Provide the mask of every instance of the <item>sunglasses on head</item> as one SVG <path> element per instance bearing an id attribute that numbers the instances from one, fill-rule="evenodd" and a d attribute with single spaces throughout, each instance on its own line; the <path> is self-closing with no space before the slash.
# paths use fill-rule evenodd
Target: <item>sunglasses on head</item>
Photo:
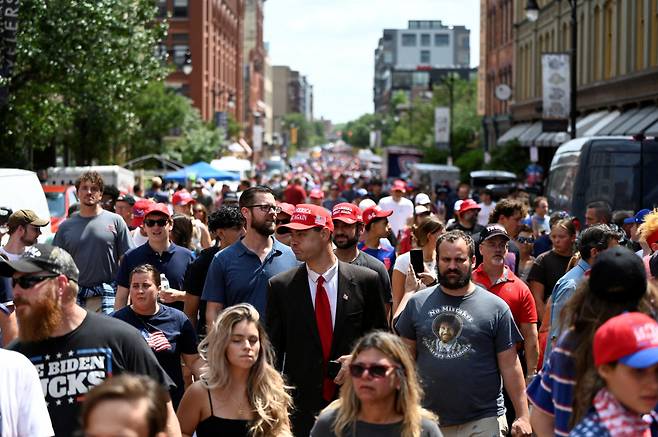
<path id="1" fill-rule="evenodd" d="M 144 224 L 148 227 L 152 227 L 156 225 L 160 226 L 158 227 L 163 227 L 168 223 L 168 219 L 162 218 L 164 219 L 146 219 L 144 220 Z"/>
<path id="2" fill-rule="evenodd" d="M 350 374 L 352 377 L 359 378 L 363 377 L 364 373 L 367 371 L 370 376 L 374 378 L 385 378 L 390 369 L 399 369 L 395 366 L 380 365 L 376 364 L 368 366 L 360 364 L 350 364 L 349 367 Z"/>
<path id="3" fill-rule="evenodd" d="M 531 237 L 517 237 L 517 241 L 520 243 L 525 244 L 525 243 L 532 244 L 535 242 L 535 239 Z"/>
<path id="4" fill-rule="evenodd" d="M 51 275 L 31 276 L 23 276 L 16 278 L 12 278 L 12 286 L 15 287 L 18 285 L 24 289 L 29 289 L 33 287 L 44 280 L 58 277 L 60 275 L 52 274 Z"/>

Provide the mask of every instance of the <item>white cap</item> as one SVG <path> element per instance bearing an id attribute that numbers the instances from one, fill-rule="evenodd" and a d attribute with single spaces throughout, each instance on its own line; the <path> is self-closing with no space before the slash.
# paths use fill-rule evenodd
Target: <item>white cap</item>
<path id="1" fill-rule="evenodd" d="M 427 194 L 423 193 L 418 193 L 415 199 L 415 204 L 418 205 L 424 205 L 432 203 L 430 198 Z"/>
<path id="2" fill-rule="evenodd" d="M 368 208 L 377 205 L 375 201 L 371 199 L 367 198 L 368 199 L 364 199 L 359 203 L 358 207 L 363 211 Z"/>
<path id="3" fill-rule="evenodd" d="M 415 214 L 418 215 L 425 213 L 430 211 L 431 210 L 424 205 L 418 205 L 416 206 L 415 207 Z"/>

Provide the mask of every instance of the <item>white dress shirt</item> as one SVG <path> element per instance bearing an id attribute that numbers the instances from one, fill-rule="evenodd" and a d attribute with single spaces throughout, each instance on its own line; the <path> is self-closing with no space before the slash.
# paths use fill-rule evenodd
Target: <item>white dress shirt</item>
<path id="1" fill-rule="evenodd" d="M 337 306 L 338 284 L 338 263 L 336 260 L 335 264 L 322 274 L 316 273 L 307 266 L 309 287 L 313 306 L 315 308 L 316 295 L 317 291 L 317 282 L 320 276 L 324 276 L 324 288 L 326 292 L 330 306 L 332 323 L 332 328 L 335 324 L 336 310 Z"/>

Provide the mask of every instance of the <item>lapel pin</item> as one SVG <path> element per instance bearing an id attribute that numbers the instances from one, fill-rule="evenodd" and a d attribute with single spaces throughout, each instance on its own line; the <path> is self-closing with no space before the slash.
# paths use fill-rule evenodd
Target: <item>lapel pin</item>
<path id="1" fill-rule="evenodd" d="M 343 298 L 344 300 L 348 300 L 348 295 L 347 294 L 343 294 Z"/>

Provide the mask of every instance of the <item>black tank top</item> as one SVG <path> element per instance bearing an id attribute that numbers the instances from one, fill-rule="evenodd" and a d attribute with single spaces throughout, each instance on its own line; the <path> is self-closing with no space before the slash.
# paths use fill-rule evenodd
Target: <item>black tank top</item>
<path id="1" fill-rule="evenodd" d="M 210 405 L 211 415 L 207 418 L 198 423 L 196 430 L 196 437 L 248 437 L 249 421 L 245 420 L 220 418 L 214 415 L 210 392 L 208 389 L 208 396 Z"/>

